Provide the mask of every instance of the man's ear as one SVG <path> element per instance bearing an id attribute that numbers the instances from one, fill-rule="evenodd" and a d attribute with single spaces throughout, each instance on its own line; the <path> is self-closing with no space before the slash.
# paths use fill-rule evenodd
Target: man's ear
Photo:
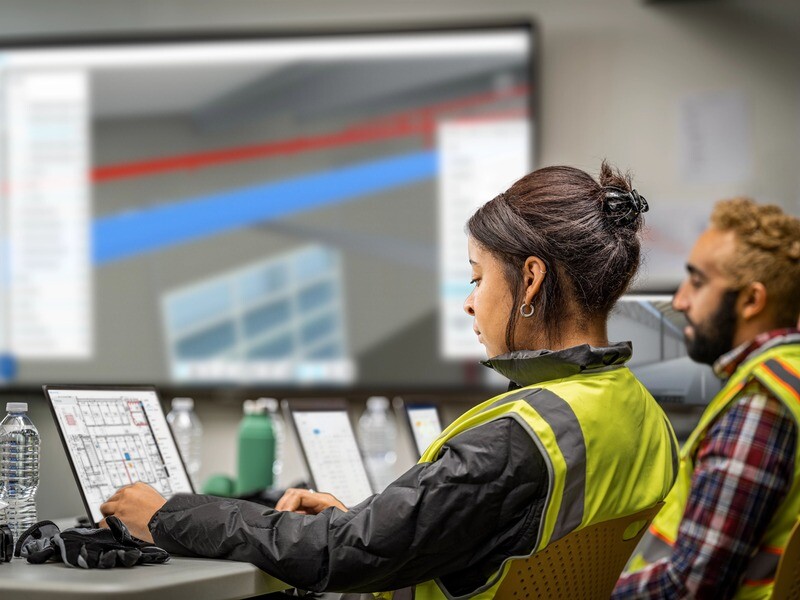
<path id="1" fill-rule="evenodd" d="M 526 304 L 530 304 L 538 293 L 547 272 L 546 266 L 543 260 L 538 257 L 532 256 L 527 258 L 523 266 L 523 272 L 524 298 Z"/>
<path id="2" fill-rule="evenodd" d="M 768 294 L 766 289 L 762 282 L 752 282 L 741 290 L 738 303 L 739 305 L 739 313 L 743 320 L 749 321 L 763 314 L 767 306 Z"/>

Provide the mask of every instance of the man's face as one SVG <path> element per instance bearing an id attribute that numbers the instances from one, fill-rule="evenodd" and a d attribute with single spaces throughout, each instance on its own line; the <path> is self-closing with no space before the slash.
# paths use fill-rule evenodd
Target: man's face
<path id="1" fill-rule="evenodd" d="M 697 362 L 711 365 L 723 354 L 733 348 L 737 325 L 737 301 L 739 294 L 729 277 L 724 274 L 724 267 L 733 256 L 736 250 L 734 233 L 729 231 L 724 232 L 710 227 L 700 236 L 691 252 L 686 266 L 687 275 L 673 298 L 673 308 L 684 314 L 689 324 L 684 331 L 688 355 Z"/>

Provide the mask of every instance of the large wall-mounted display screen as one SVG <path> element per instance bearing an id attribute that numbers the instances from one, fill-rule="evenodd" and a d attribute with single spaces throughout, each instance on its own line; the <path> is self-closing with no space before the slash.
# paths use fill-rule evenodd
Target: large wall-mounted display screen
<path id="1" fill-rule="evenodd" d="M 534 111 L 536 31 L 528 24 L 451 29 L 222 38 L 29 43 L 0 47 L 0 224 L 3 273 L 0 300 L 0 348 L 5 375 L 12 384 L 117 382 L 192 385 L 224 384 L 461 386 L 482 380 L 471 365 L 483 354 L 460 307 L 470 288 L 464 222 L 471 212 L 533 168 L 537 118 Z"/>

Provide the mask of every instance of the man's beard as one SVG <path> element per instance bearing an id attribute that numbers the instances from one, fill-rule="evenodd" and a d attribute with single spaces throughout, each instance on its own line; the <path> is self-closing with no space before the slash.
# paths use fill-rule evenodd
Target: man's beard
<path id="1" fill-rule="evenodd" d="M 721 356 L 732 349 L 736 326 L 736 314 L 735 305 L 740 291 L 730 291 L 725 292 L 715 313 L 706 322 L 696 324 L 689 321 L 694 331 L 694 339 L 685 338 L 688 356 L 698 363 L 712 365 Z"/>

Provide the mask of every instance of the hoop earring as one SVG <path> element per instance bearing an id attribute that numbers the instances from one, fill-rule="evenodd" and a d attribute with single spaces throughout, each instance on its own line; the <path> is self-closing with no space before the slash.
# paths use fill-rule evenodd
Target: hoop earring
<path id="1" fill-rule="evenodd" d="M 532 303 L 528 304 L 524 303 L 520 306 L 520 313 L 523 318 L 528 318 L 532 317 L 535 311 L 534 307 Z M 526 306 L 530 306 L 530 311 L 526 313 Z"/>

